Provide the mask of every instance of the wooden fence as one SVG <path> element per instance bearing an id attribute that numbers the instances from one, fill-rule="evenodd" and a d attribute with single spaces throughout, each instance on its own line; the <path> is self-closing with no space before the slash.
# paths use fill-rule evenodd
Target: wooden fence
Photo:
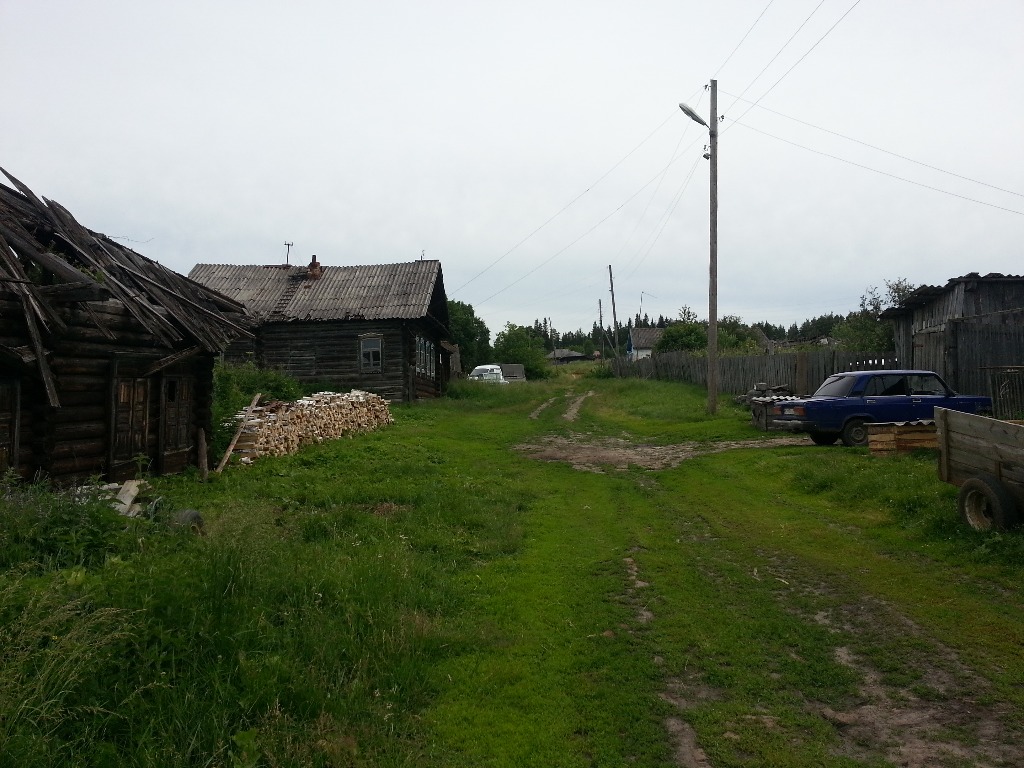
<path id="1" fill-rule="evenodd" d="M 893 352 L 855 352 L 827 349 L 754 356 L 728 356 L 719 358 L 719 393 L 744 394 L 760 382 L 773 386 L 785 385 L 796 394 L 812 393 L 828 376 L 841 371 L 900 368 L 899 361 Z M 634 362 L 621 359 L 611 361 L 616 376 L 681 381 L 707 386 L 707 360 L 705 356 L 682 352 L 661 353 Z"/>

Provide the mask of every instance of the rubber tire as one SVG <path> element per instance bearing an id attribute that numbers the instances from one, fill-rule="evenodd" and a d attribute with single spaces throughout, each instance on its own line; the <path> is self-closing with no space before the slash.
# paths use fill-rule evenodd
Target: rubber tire
<path id="1" fill-rule="evenodd" d="M 839 434 L 830 432 L 821 432 L 813 431 L 808 433 L 815 445 L 822 446 L 826 446 L 833 445 L 839 438 Z"/>
<path id="2" fill-rule="evenodd" d="M 977 531 L 1006 531 L 1019 523 L 1018 513 L 1014 499 L 1004 485 L 996 478 L 990 475 L 978 475 L 965 481 L 960 488 L 957 499 L 957 507 L 961 518 L 968 526 Z"/>
<path id="3" fill-rule="evenodd" d="M 849 447 L 866 447 L 868 444 L 868 436 L 867 423 L 862 419 L 852 419 L 844 425 L 841 435 L 843 444 Z"/>

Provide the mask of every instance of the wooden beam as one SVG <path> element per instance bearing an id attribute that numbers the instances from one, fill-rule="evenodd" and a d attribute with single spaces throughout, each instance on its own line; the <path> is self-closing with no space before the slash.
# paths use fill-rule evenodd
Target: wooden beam
<path id="1" fill-rule="evenodd" d="M 257 393 L 250 405 L 246 408 L 237 430 L 233 438 L 215 471 L 217 474 L 221 473 L 228 462 L 236 444 L 242 433 L 252 409 L 256 406 L 262 393 Z"/>
<path id="2" fill-rule="evenodd" d="M 176 363 L 193 356 L 203 350 L 200 346 L 193 346 L 189 348 L 172 354 L 156 361 L 144 371 L 143 376 L 147 377 Z"/>
<path id="3" fill-rule="evenodd" d="M 204 307 L 195 302 L 190 300 L 156 281 L 128 267 L 121 265 L 121 268 L 130 274 L 146 282 L 151 284 L 160 290 L 172 296 L 193 308 L 227 325 L 241 334 L 249 338 L 255 338 L 253 333 L 232 322 L 223 316 Z"/>

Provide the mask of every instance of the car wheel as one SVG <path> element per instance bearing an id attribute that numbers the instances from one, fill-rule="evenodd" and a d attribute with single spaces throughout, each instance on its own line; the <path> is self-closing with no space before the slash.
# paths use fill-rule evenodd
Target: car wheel
<path id="1" fill-rule="evenodd" d="M 980 475 L 970 478 L 964 482 L 958 494 L 957 505 L 961 517 L 966 524 L 976 531 L 1007 530 L 1017 524 L 1018 520 L 1016 505 L 1013 498 L 1003 484 L 995 477 L 988 475 Z"/>
<path id="2" fill-rule="evenodd" d="M 843 428 L 841 435 L 842 441 L 844 445 L 852 447 L 864 447 L 868 445 L 868 431 L 866 422 L 861 419 L 851 419 Z"/>
<path id="3" fill-rule="evenodd" d="M 839 434 L 835 433 L 813 431 L 815 432 L 809 432 L 810 439 L 817 445 L 822 446 L 833 445 L 839 437 Z"/>

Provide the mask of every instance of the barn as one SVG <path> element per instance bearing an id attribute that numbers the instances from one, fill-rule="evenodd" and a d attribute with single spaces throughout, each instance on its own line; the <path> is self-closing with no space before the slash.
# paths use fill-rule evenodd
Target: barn
<path id="1" fill-rule="evenodd" d="M 244 307 L 83 226 L 56 202 L 37 198 L 27 187 L 4 171 L 13 188 L 0 183 L 0 473 L 12 469 L 25 478 L 46 476 L 60 483 L 98 476 L 117 481 L 133 477 L 141 470 L 157 474 L 175 473 L 197 463 L 210 429 L 214 362 L 231 340 L 248 332 L 236 322 L 244 318 Z"/>
<path id="2" fill-rule="evenodd" d="M 896 356 L 905 367 L 937 371 L 954 389 L 967 393 L 992 394 L 991 376 L 1002 368 L 1024 365 L 1024 276 L 1011 276 L 994 273 L 982 276 L 972 273 L 948 280 L 945 286 L 921 286 L 908 295 L 899 306 L 885 310 L 880 317 L 893 322 Z"/>
<path id="3" fill-rule="evenodd" d="M 254 325 L 255 339 L 232 343 L 226 354 L 229 361 L 253 360 L 259 366 L 279 370 L 308 384 L 343 390 L 362 389 L 394 402 L 441 396 L 451 376 L 451 361 L 448 308 L 441 266 L 437 260 L 362 266 L 323 266 L 314 256 L 308 266 L 198 264 L 190 271 L 190 278 L 244 305 Z"/>

